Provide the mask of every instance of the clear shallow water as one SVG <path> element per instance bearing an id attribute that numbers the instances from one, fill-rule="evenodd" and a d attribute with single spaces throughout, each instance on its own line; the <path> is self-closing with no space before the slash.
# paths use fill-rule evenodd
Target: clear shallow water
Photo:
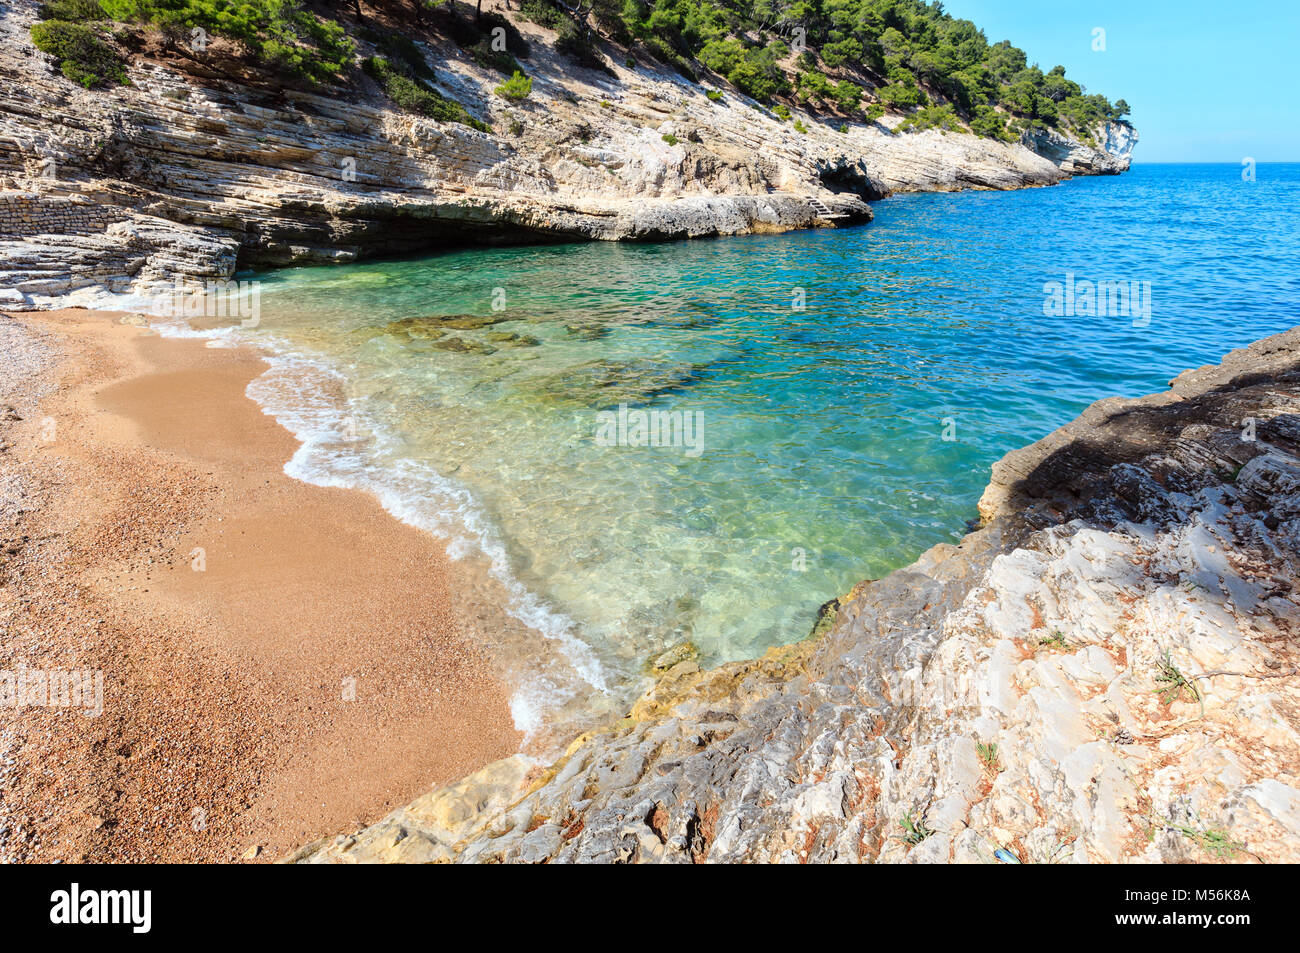
<path id="1" fill-rule="evenodd" d="M 689 638 L 710 662 L 746 656 L 807 635 L 819 603 L 910 561 L 932 544 L 961 537 L 996 458 L 1047 433 L 1100 397 L 1162 390 L 1173 374 L 1299 321 L 1300 166 L 1261 165 L 1256 183 L 1244 183 L 1236 166 L 1137 166 L 1128 175 L 1021 192 L 899 196 L 876 204 L 874 223 L 855 229 L 638 246 L 602 244 L 457 252 L 408 261 L 290 270 L 262 275 L 262 325 L 238 335 L 270 346 L 284 357 L 252 393 L 309 442 L 289 469 L 305 479 L 371 488 L 400 516 L 457 540 L 452 549 L 484 548 L 514 593 L 516 613 L 559 640 L 589 683 L 625 686 L 647 656 Z M 1091 316 L 1045 317 L 1043 285 L 1075 278 L 1151 282 L 1151 321 Z M 700 414 L 702 449 L 600 445 L 597 412 L 619 406 Z"/>

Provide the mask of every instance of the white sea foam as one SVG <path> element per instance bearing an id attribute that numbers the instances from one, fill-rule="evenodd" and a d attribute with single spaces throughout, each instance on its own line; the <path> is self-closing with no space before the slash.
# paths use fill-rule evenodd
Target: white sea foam
<path id="1" fill-rule="evenodd" d="M 508 592 L 508 614 L 557 643 L 576 675 L 598 693 L 611 692 L 606 670 L 590 646 L 575 634 L 575 622 L 526 588 L 513 574 L 508 553 L 492 521 L 469 490 L 424 463 L 400 456 L 396 437 L 355 402 L 342 397 L 346 378 L 327 360 L 292 353 L 285 343 L 266 333 L 251 335 L 239 326 L 196 330 L 181 319 L 153 318 L 149 326 L 163 336 L 204 339 L 217 346 L 251 345 L 262 349 L 270 368 L 248 385 L 247 395 L 302 443 L 283 469 L 287 475 L 314 485 L 367 491 L 377 497 L 384 509 L 403 522 L 447 540 L 449 556 L 457 560 L 477 551 L 487 558 L 491 574 Z M 514 724 L 529 740 L 545 727 L 549 717 L 577 698 L 578 691 L 542 674 L 514 687 L 510 705 Z M 123 300 L 107 306 L 141 308 L 141 302 Z"/>

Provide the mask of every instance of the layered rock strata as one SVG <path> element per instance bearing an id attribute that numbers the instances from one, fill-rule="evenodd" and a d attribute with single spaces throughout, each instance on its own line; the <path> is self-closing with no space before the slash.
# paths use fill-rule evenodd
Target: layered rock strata
<path id="1" fill-rule="evenodd" d="M 74 195 L 139 225 L 133 233 L 102 231 L 67 242 L 62 231 L 16 232 L 0 221 L 0 283 L 15 308 L 103 302 L 110 293 L 148 292 L 157 280 L 227 278 L 235 268 L 353 260 L 451 245 L 559 240 L 657 240 L 849 224 L 870 219 L 867 201 L 898 190 L 1004 189 L 1053 184 L 1072 174 L 1118 172 L 1128 167 L 1129 135 L 1097 130 L 1108 151 L 1068 140 L 1013 145 L 956 133 L 891 134 L 884 124 L 837 124 L 800 114 L 803 132 L 727 87 L 707 96 L 713 84 L 694 85 L 652 63 L 612 66 L 614 76 L 575 66 L 552 52 L 550 34 L 526 22 L 519 27 L 534 43 L 527 67 L 534 80 L 530 99 L 515 104 L 493 93 L 502 77 L 480 67 L 453 45 L 425 47 L 438 87 L 491 126 L 491 132 L 421 118 L 394 110 L 377 87 L 317 92 L 254 88 L 222 75 L 219 62 L 188 72 L 142 58 L 130 68 L 130 86 L 84 90 L 55 72 L 27 35 L 37 3 L 19 0 L 0 24 L 0 189 L 23 190 L 47 202 Z"/>

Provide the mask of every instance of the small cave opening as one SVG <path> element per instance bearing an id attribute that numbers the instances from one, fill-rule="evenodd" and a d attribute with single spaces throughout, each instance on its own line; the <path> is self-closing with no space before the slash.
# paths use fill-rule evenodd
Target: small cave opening
<path id="1" fill-rule="evenodd" d="M 866 201 L 873 201 L 885 198 L 889 192 L 875 182 L 859 164 L 837 164 L 819 169 L 819 178 L 822 185 L 832 192 L 852 194 L 858 196 Z"/>

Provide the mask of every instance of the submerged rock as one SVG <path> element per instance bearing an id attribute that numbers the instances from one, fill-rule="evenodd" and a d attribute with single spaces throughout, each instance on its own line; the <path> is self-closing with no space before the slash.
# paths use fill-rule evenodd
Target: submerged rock
<path id="1" fill-rule="evenodd" d="M 699 381 L 705 366 L 691 363 L 638 359 L 626 361 L 600 360 L 589 362 L 553 375 L 530 378 L 526 384 L 545 400 L 574 403 L 596 408 L 612 407 L 621 403 L 638 404 L 646 403 L 665 393 L 684 389 Z"/>
<path id="2" fill-rule="evenodd" d="M 472 339 L 448 336 L 434 342 L 432 346 L 439 349 L 459 353 L 472 353 L 486 356 L 497 353 L 497 349 L 486 343 Z"/>
<path id="3" fill-rule="evenodd" d="M 433 792 L 351 837 L 310 846 L 293 859 L 315 862 L 394 861 L 515 862 L 1067 862 L 1300 861 L 1300 426 L 1300 333 L 1300 328 L 1227 355 L 1221 365 L 1181 374 L 1169 392 L 1138 400 L 1101 402 L 1043 441 L 1003 458 L 981 505 L 987 522 L 957 545 L 937 545 L 910 566 L 857 588 L 834 608 L 834 621 L 822 636 L 706 672 L 679 646 L 657 659 L 660 678 L 622 720 L 587 731 L 541 773 L 521 755 L 489 766 L 461 783 Z"/>
<path id="4" fill-rule="evenodd" d="M 696 662 L 700 655 L 699 648 L 692 642 L 684 641 L 662 652 L 648 660 L 646 664 L 647 671 L 660 676 L 684 661 Z"/>
<path id="5" fill-rule="evenodd" d="M 444 336 L 447 332 L 437 321 L 426 318 L 411 317 L 391 322 L 384 326 L 380 332 L 395 336 L 404 336 L 413 340 L 435 340 Z"/>
<path id="6" fill-rule="evenodd" d="M 512 319 L 503 314 L 492 314 L 488 315 L 471 315 L 433 316 L 424 320 L 439 322 L 442 327 L 460 330 L 475 330 L 491 326 Z"/>
<path id="7" fill-rule="evenodd" d="M 437 337 L 449 330 L 477 330 L 510 320 L 505 315 L 432 315 L 405 318 L 388 323 L 384 328 L 387 333 L 396 334 L 405 334 L 412 337 Z"/>
<path id="8" fill-rule="evenodd" d="M 599 340 L 607 336 L 611 331 L 608 325 L 586 325 L 566 324 L 565 329 L 569 334 L 587 341 Z"/>
<path id="9" fill-rule="evenodd" d="M 512 332 L 499 332 L 489 332 L 485 338 L 492 343 L 497 343 L 507 347 L 535 347 L 541 343 L 537 338 Z"/>

